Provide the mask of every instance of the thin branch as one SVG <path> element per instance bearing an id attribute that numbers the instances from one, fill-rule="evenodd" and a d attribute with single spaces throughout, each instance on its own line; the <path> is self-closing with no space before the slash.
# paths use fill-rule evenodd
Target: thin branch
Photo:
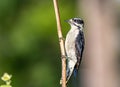
<path id="1" fill-rule="evenodd" d="M 59 11 L 58 4 L 57 0 L 53 0 L 55 13 L 56 17 L 57 26 L 58 36 L 60 43 L 59 41 L 60 47 L 62 58 L 61 57 L 62 63 L 62 87 L 66 87 L 66 64 L 65 51 L 64 40 L 62 34 L 61 27 L 60 16 Z"/>

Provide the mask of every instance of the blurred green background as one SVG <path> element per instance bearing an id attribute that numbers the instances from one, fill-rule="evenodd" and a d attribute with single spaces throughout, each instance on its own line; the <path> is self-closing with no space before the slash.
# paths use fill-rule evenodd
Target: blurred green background
<path id="1" fill-rule="evenodd" d="M 12 79 L 12 86 L 15 87 L 60 87 L 59 82 L 59 81 L 61 77 L 61 66 L 60 53 L 58 40 L 57 33 L 55 16 L 54 11 L 53 4 L 52 0 L 0 0 L 0 76 L 2 76 L 4 72 L 7 72 L 13 76 Z M 65 1 L 64 0 L 59 2 L 60 9 L 61 15 L 61 19 L 63 30 L 63 34 L 65 38 L 65 35 L 69 29 L 69 25 L 66 23 L 64 23 L 64 19 L 65 20 L 78 15 L 74 15 L 78 12 L 74 11 L 75 7 L 76 0 L 73 3 L 73 0 Z M 0 81 L 1 85 L 4 82 Z"/>

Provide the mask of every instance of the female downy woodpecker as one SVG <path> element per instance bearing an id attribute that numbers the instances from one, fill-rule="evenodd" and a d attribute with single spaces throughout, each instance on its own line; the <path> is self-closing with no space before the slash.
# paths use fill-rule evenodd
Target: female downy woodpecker
<path id="1" fill-rule="evenodd" d="M 67 63 L 66 78 L 66 83 L 67 83 L 71 76 L 74 71 L 74 73 L 75 75 L 77 71 L 78 71 L 80 63 L 81 63 L 83 51 L 84 49 L 84 43 L 85 45 L 84 36 L 83 29 L 84 25 L 84 21 L 80 18 L 73 18 L 67 21 L 70 25 L 71 27 L 71 28 L 67 34 L 66 37 L 65 43 L 65 47 L 67 58 Z"/>

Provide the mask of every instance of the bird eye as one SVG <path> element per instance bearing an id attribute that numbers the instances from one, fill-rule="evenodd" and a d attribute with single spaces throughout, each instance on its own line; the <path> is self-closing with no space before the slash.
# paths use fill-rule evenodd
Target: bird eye
<path id="1" fill-rule="evenodd" d="M 77 22 L 77 20 L 75 19 L 72 20 L 75 22 Z"/>

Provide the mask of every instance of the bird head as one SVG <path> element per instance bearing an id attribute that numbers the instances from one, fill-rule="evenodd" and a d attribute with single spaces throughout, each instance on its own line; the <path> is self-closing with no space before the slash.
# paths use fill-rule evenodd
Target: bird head
<path id="1" fill-rule="evenodd" d="M 84 21 L 80 18 L 73 18 L 66 21 L 71 25 L 72 29 L 74 27 L 78 27 L 76 28 L 82 29 L 84 26 Z"/>

